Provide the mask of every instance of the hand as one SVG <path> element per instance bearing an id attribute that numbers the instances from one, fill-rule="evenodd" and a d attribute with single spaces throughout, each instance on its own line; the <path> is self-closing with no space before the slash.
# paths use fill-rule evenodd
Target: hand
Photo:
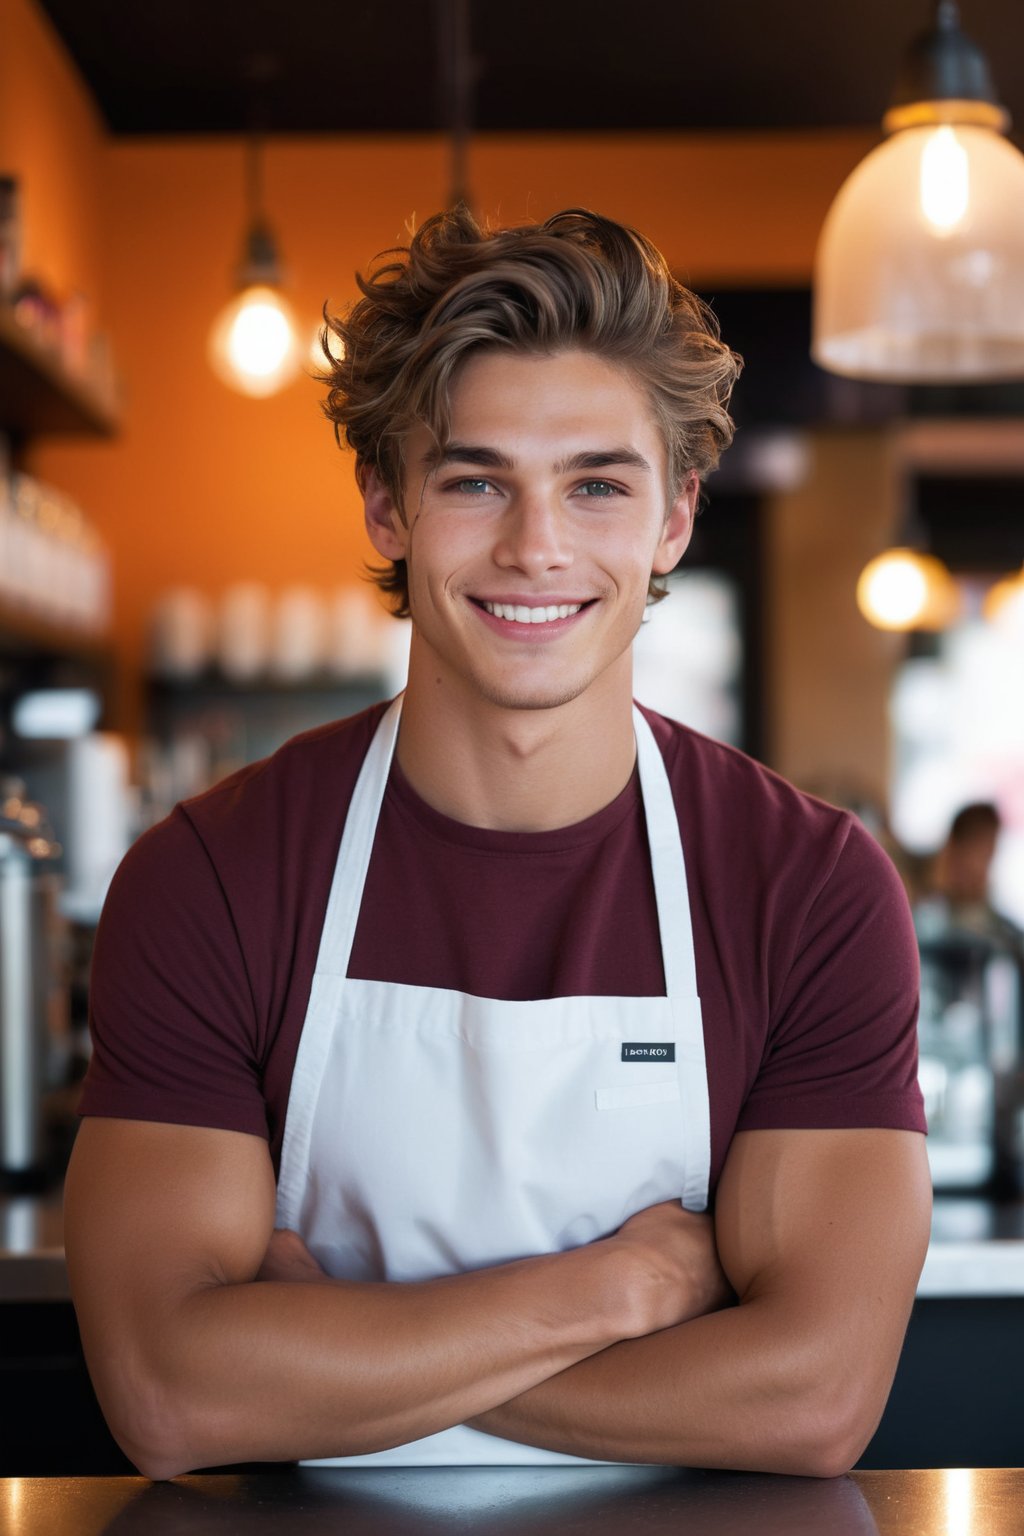
<path id="1" fill-rule="evenodd" d="M 320 1265 L 308 1249 L 297 1232 L 287 1229 L 274 1229 L 258 1273 L 255 1278 L 259 1281 L 276 1281 L 316 1283 L 330 1283 L 332 1278 Z"/>
<path id="2" fill-rule="evenodd" d="M 636 1213 L 607 1241 L 631 1262 L 627 1294 L 629 1330 L 623 1337 L 639 1337 L 723 1308 L 736 1299 L 718 1259 L 713 1220 L 709 1215 L 685 1211 L 677 1201 L 667 1201 Z"/>

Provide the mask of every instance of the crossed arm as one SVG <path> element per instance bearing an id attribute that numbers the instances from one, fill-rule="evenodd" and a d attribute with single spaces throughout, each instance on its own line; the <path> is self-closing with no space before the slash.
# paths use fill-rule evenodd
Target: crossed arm
<path id="1" fill-rule="evenodd" d="M 579 1249 L 420 1284 L 326 1281 L 296 1241 L 273 1239 L 274 1180 L 266 1144 L 242 1133 L 125 1121 L 88 1120 L 81 1129 L 68 1175 L 65 1223 L 69 1272 L 90 1372 L 112 1431 L 138 1468 L 154 1478 L 227 1462 L 356 1454 L 400 1444 L 463 1421 L 511 1439 L 588 1457 L 831 1476 L 851 1466 L 872 1434 L 889 1391 L 927 1242 L 931 1197 L 923 1141 L 916 1133 L 880 1130 L 747 1132 L 735 1138 L 718 1191 L 715 1223 L 667 1203 L 641 1213 L 612 1236 Z"/>

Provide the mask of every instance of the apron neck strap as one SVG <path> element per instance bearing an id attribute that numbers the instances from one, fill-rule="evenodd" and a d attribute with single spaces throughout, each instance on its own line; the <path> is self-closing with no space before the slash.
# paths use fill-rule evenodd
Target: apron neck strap
<path id="1" fill-rule="evenodd" d="M 670 783 L 662 755 L 649 724 L 639 708 L 634 703 L 633 714 L 639 770 L 658 915 L 660 938 L 667 996 L 671 999 L 697 996 L 697 983 L 691 914 L 681 833 Z"/>
<path id="2" fill-rule="evenodd" d="M 399 693 L 382 716 L 362 765 L 347 813 L 322 931 L 317 969 L 347 976 L 353 943 L 381 807 L 397 740 L 403 695 Z"/>

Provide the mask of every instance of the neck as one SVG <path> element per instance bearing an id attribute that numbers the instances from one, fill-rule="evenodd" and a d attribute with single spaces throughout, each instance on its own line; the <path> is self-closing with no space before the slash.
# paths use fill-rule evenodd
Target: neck
<path id="1" fill-rule="evenodd" d="M 636 753 L 632 719 L 631 666 L 621 668 L 622 675 L 600 679 L 574 700 L 545 709 L 515 709 L 474 699 L 472 709 L 436 675 L 424 679 L 412 663 L 403 708 L 397 750 L 398 763 L 413 788 L 431 807 L 467 825 L 509 831 L 547 831 L 574 824 L 598 812 L 621 792 L 633 771 Z"/>

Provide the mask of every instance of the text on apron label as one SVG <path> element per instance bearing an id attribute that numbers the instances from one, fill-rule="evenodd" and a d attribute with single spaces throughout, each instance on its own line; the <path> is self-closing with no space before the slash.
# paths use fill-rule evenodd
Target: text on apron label
<path id="1" fill-rule="evenodd" d="M 675 1042 L 623 1042 L 621 1048 L 621 1061 L 625 1062 L 653 1060 L 675 1062 Z"/>

